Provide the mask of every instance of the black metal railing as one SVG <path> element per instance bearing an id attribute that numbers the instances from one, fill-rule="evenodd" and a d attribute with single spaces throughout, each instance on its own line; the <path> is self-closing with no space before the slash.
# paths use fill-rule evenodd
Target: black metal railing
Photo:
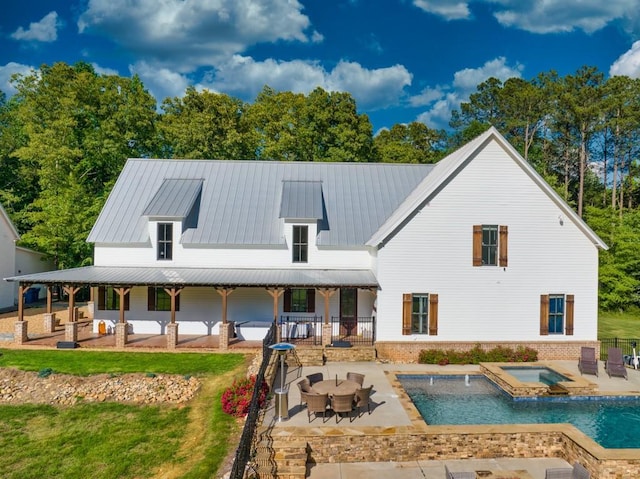
<path id="1" fill-rule="evenodd" d="M 621 348 L 623 356 L 632 356 L 634 347 L 636 348 L 636 354 L 640 354 L 640 339 L 626 338 L 606 338 L 604 339 L 600 339 L 600 360 L 605 361 L 608 357 L 608 350 L 610 347 Z"/>
<path id="2" fill-rule="evenodd" d="M 256 385 L 252 397 L 249 410 L 235 456 L 232 468 L 230 474 L 230 479 L 243 479 L 246 467 L 251 457 L 260 408 L 259 400 L 261 387 L 264 380 L 266 370 L 270 360 L 273 350 L 268 347 L 276 342 L 276 325 L 273 323 L 263 341 L 263 358 L 256 379 Z"/>
<path id="3" fill-rule="evenodd" d="M 281 337 L 283 341 L 299 345 L 303 344 L 310 345 L 318 345 L 322 344 L 322 332 L 323 316 L 282 315 L 279 322 L 281 329 Z"/>
<path id="4" fill-rule="evenodd" d="M 343 318 L 345 317 L 331 317 L 331 323 L 332 333 L 331 340 L 332 344 L 338 343 L 354 345 L 373 345 L 375 341 L 376 330 L 375 318 L 371 317 Z"/>

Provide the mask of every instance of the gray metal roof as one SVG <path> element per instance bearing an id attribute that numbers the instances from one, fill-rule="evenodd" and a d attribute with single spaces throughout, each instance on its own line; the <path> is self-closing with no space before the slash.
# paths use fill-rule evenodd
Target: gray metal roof
<path id="1" fill-rule="evenodd" d="M 323 219 L 323 210 L 322 183 L 318 181 L 283 181 L 280 210 L 279 218 L 298 219 Z"/>
<path id="2" fill-rule="evenodd" d="M 197 268 L 115 267 L 90 266 L 78 268 L 10 277 L 4 280 L 36 284 L 78 284 L 101 285 L 150 285 L 167 286 L 171 285 L 190 286 L 225 286 L 238 287 L 242 286 L 265 287 L 358 287 L 365 288 L 378 286 L 376 278 L 370 270 L 321 270 L 299 269 L 231 269 Z"/>
<path id="3" fill-rule="evenodd" d="M 196 199 L 201 192 L 203 179 L 164 179 L 164 180 L 142 214 L 145 216 L 175 218 L 184 218 L 188 215 L 192 208 Z"/>
<path id="4" fill-rule="evenodd" d="M 182 244 L 269 245 L 284 244 L 282 221 L 280 217 L 282 191 L 285 183 L 294 181 L 321 182 L 326 215 L 316 244 L 330 246 L 363 246 L 434 166 L 433 165 L 362 163 L 328 163 L 199 160 L 173 160 L 129 159 L 123 169 L 88 238 L 89 242 L 110 244 L 143 243 L 149 241 L 145 210 L 166 179 L 203 180 L 200 205 L 196 226 L 185 229 L 180 240 Z"/>

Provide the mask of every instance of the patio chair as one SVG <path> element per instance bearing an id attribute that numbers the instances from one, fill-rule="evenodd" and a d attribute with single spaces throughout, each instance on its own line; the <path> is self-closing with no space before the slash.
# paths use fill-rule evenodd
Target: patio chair
<path id="1" fill-rule="evenodd" d="M 580 464 L 576 462 L 573 467 L 559 468 L 552 468 L 546 469 L 545 475 L 545 479 L 590 479 L 590 475 L 589 471 Z"/>
<path id="2" fill-rule="evenodd" d="M 578 361 L 578 367 L 581 374 L 585 373 L 598 375 L 598 364 L 594 347 L 582 347 L 580 357 Z"/>
<path id="3" fill-rule="evenodd" d="M 476 479 L 476 473 L 472 471 L 466 472 L 452 472 L 451 473 L 445 463 L 444 469 L 445 468 L 446 479 Z"/>
<path id="4" fill-rule="evenodd" d="M 328 394 L 322 394 L 300 392 L 304 401 L 307 405 L 308 419 L 310 424 L 311 420 L 311 414 L 314 413 L 314 420 L 320 412 L 322 413 L 323 419 L 323 423 L 325 422 L 327 406 L 329 401 L 328 398 Z"/>
<path id="5" fill-rule="evenodd" d="M 303 379 L 296 383 L 299 389 L 300 393 L 300 406 L 302 406 L 304 402 L 304 399 L 302 393 L 312 393 L 313 391 L 311 387 L 310 380 L 309 382 L 308 378 L 303 378 Z"/>
<path id="6" fill-rule="evenodd" d="M 357 383 L 362 387 L 364 380 L 365 375 L 353 372 L 347 372 L 346 379 Z"/>
<path id="7" fill-rule="evenodd" d="M 605 369 L 610 377 L 613 376 L 623 377 L 628 380 L 627 371 L 623 361 L 622 352 L 620 348 L 608 348 L 608 357 L 605 363 Z"/>
<path id="8" fill-rule="evenodd" d="M 354 406 L 358 414 L 358 418 L 361 414 L 363 406 L 366 406 L 369 414 L 371 414 L 370 403 L 370 397 L 372 390 L 373 386 L 370 386 L 366 388 L 361 388 L 356 390 L 354 400 Z"/>
<path id="9" fill-rule="evenodd" d="M 335 412 L 336 423 L 338 423 L 338 417 L 342 413 L 348 413 L 350 418 L 350 423 L 352 419 L 351 413 L 353 410 L 354 394 L 333 395 L 330 401 L 331 405 L 331 409 Z"/>
<path id="10" fill-rule="evenodd" d="M 320 373 L 314 373 L 306 376 L 306 377 L 309 381 L 311 386 L 316 383 L 322 381 L 323 381 L 323 373 L 319 372 Z"/>

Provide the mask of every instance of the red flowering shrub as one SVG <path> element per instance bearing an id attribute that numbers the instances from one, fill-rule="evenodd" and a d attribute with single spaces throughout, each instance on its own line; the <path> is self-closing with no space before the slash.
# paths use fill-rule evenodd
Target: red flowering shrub
<path id="1" fill-rule="evenodd" d="M 247 415 L 254 389 L 256 386 L 256 377 L 252 376 L 244 379 L 237 380 L 228 388 L 224 392 L 221 399 L 222 404 L 222 408 L 224 412 L 235 417 L 243 417 Z M 263 407 L 266 402 L 268 391 L 269 389 L 267 383 L 263 381 L 260 388 L 259 402 L 259 406 Z"/>

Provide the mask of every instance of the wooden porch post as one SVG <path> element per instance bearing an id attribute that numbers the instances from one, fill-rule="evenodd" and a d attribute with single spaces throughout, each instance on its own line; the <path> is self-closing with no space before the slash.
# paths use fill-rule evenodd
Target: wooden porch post
<path id="1" fill-rule="evenodd" d="M 285 288 L 266 288 L 267 292 L 272 296 L 273 300 L 273 312 L 274 324 L 278 325 L 277 324 L 278 309 L 278 305 L 279 297 L 284 294 Z M 276 327 L 276 341 L 280 343 L 282 336 L 280 328 Z"/>
<path id="2" fill-rule="evenodd" d="M 228 287 L 226 288 L 216 288 L 216 291 L 221 295 L 222 301 L 222 322 L 225 326 L 228 322 L 227 316 L 228 306 L 228 296 L 233 292 L 235 288 Z"/>
<path id="3" fill-rule="evenodd" d="M 69 322 L 75 322 L 77 319 L 74 313 L 75 303 L 75 295 L 79 290 L 80 288 L 73 285 L 63 286 L 64 291 L 68 293 L 69 299 Z"/>
<path id="4" fill-rule="evenodd" d="M 176 305 L 176 298 L 181 292 L 182 288 L 178 288 L 172 287 L 174 288 L 164 288 L 164 291 L 170 296 L 171 300 L 171 306 L 170 323 L 175 325 Z"/>
<path id="5" fill-rule="evenodd" d="M 322 329 L 322 344 L 325 346 L 331 344 L 332 336 L 332 326 L 329 320 L 330 311 L 329 304 L 330 298 L 337 292 L 337 288 L 319 288 L 318 291 L 324 298 L 324 315 L 325 313 L 324 323 Z"/>
<path id="6" fill-rule="evenodd" d="M 24 298 L 25 284 L 23 283 L 19 283 L 18 294 L 18 321 L 24 321 Z"/>
<path id="7" fill-rule="evenodd" d="M 120 287 L 118 288 L 113 288 L 119 293 L 119 323 L 124 325 L 125 321 L 125 296 L 130 292 L 131 288 Z"/>
<path id="8" fill-rule="evenodd" d="M 219 327 L 219 346 L 221 350 L 227 350 L 233 335 L 233 324 L 228 322 L 228 296 L 233 292 L 235 288 L 229 287 L 220 287 L 215 290 L 221 295 L 222 303 L 222 312 L 221 310 L 222 323 Z"/>
<path id="9" fill-rule="evenodd" d="M 47 315 L 52 313 L 52 285 L 48 284 L 50 285 L 47 285 L 47 294 L 46 307 L 46 311 Z"/>

